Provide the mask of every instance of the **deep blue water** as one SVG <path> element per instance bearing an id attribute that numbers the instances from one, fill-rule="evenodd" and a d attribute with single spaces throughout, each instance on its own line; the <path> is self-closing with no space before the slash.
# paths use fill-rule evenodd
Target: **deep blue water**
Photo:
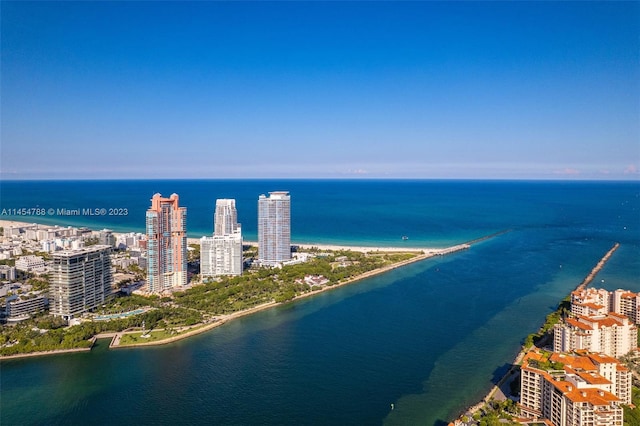
<path id="1" fill-rule="evenodd" d="M 443 246 L 463 242 L 507 228 L 512 231 L 453 255 L 420 262 L 359 283 L 234 321 L 211 332 L 164 347 L 109 352 L 103 344 L 90 353 L 3 362 L 0 366 L 0 424 L 85 424 L 88 419 L 97 424 L 321 424 L 435 424 L 453 419 L 465 406 L 476 403 L 516 353 L 523 338 L 536 329 L 563 296 L 575 287 L 616 241 L 622 245 L 596 279 L 598 285 L 640 291 L 640 183 L 483 182 L 443 181 L 182 181 L 48 182 L 1 182 L 0 207 L 127 208 L 131 214 L 125 217 L 45 217 L 53 223 L 143 231 L 144 213 L 154 192 L 178 193 L 189 212 L 189 234 L 194 237 L 211 232 L 215 198 L 236 198 L 239 217 L 247 239 L 255 238 L 258 194 L 276 190 L 290 190 L 292 199 L 292 241 L 388 245 Z"/>

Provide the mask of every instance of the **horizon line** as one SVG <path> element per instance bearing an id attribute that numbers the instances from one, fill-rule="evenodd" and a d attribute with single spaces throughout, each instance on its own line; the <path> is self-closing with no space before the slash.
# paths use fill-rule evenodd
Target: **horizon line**
<path id="1" fill-rule="evenodd" d="M 524 182 L 625 182 L 636 183 L 640 182 L 640 174 L 627 178 L 599 178 L 587 177 L 583 178 L 571 177 L 547 177 L 527 178 L 509 177 L 511 178 L 491 177 L 476 178 L 472 177 L 369 177 L 362 176 L 340 177 L 164 177 L 160 178 L 146 177 L 122 177 L 104 178 L 82 177 L 50 178 L 0 178 L 0 183 L 5 182 L 48 182 L 101 181 L 272 181 L 276 180 L 283 181 L 421 181 L 458 181 L 499 182 L 511 182 L 515 181 Z"/>

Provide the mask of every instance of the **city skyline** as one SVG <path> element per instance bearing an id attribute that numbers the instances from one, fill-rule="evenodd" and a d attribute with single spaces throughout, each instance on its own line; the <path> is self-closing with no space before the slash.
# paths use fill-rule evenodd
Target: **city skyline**
<path id="1" fill-rule="evenodd" d="M 587 179 L 636 180 L 640 178 L 640 3 L 634 2 L 148 2 L 6 2 L 0 10 L 2 142 L 0 173 L 1 179 L 308 178 L 520 179 Z"/>

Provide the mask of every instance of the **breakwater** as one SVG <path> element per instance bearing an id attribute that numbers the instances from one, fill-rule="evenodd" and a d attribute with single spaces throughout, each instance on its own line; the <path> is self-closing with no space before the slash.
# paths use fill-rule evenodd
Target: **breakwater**
<path id="1" fill-rule="evenodd" d="M 484 407 L 487 403 L 493 399 L 501 400 L 505 398 L 504 394 L 499 397 L 500 391 L 503 386 L 510 379 L 516 380 L 514 374 L 519 370 L 523 357 L 535 346 L 527 347 L 523 346 L 511 364 L 511 366 L 505 373 L 491 388 L 484 398 L 476 404 L 468 408 L 459 414 L 457 421 L 461 421 L 464 416 L 470 417 Z M 612 248 L 600 259 L 581 283 L 576 287 L 576 291 L 583 289 L 587 286 L 604 267 L 621 244 L 616 242 Z M 538 334 L 543 332 L 545 323 L 538 330 Z"/>
<path id="2" fill-rule="evenodd" d="M 486 240 L 491 239 L 504 234 L 511 232 L 511 229 L 506 229 L 479 238 L 469 241 L 463 244 L 467 245 L 471 246 L 471 245 L 479 243 Z"/>
<path id="3" fill-rule="evenodd" d="M 462 244 L 454 246 L 444 249 L 438 250 L 438 251 L 434 253 L 439 256 L 442 256 L 454 253 L 463 250 L 470 249 L 471 245 L 467 243 L 464 244 Z"/>
<path id="4" fill-rule="evenodd" d="M 602 258 L 585 278 L 576 288 L 576 291 L 582 290 L 591 283 L 599 271 L 604 267 L 607 262 L 618 248 L 619 248 L 620 244 L 616 242 L 614 245 Z"/>

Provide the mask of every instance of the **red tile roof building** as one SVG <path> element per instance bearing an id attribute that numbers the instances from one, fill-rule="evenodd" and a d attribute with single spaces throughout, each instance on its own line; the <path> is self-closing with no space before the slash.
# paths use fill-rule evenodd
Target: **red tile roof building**
<path id="1" fill-rule="evenodd" d="M 549 356 L 534 352 L 525 355 L 521 370 L 521 395 L 520 406 L 522 415 L 534 420 L 547 419 L 557 426 L 575 426 L 598 425 L 623 426 L 623 412 L 621 404 L 631 404 L 631 372 L 614 358 L 599 354 L 570 355 L 554 353 Z"/>
<path id="2" fill-rule="evenodd" d="M 603 353 L 610 356 L 617 357 L 625 355 L 637 347 L 637 327 L 624 314 L 610 313 L 606 315 L 590 316 L 580 316 L 565 319 L 564 323 L 557 324 L 554 328 L 554 352 L 568 352 L 576 350 L 586 350 L 590 352 Z"/>
<path id="3" fill-rule="evenodd" d="M 604 289 L 585 288 L 571 292 L 571 311 L 573 315 L 590 316 L 605 314 L 612 312 L 627 316 L 633 323 L 640 324 L 640 295 L 626 290 L 620 289 L 610 292 Z"/>

